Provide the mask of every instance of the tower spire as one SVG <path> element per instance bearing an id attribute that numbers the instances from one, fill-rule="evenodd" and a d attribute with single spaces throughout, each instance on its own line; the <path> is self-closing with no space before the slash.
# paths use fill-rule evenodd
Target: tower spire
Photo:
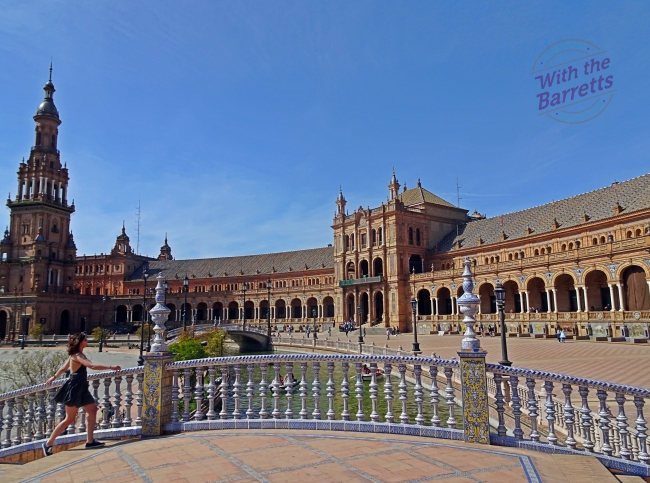
<path id="1" fill-rule="evenodd" d="M 49 71 L 49 80 L 51 83 L 52 79 L 52 59 L 50 64 Z"/>

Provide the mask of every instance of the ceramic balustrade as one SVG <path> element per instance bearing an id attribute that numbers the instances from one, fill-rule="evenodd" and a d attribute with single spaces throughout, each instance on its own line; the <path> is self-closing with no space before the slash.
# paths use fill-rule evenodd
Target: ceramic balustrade
<path id="1" fill-rule="evenodd" d="M 59 379 L 48 386 L 42 384 L 0 394 L 0 448 L 7 448 L 49 437 L 56 425 L 65 418 L 65 407 L 54 402 L 54 397 L 58 388 L 65 383 L 65 379 Z M 142 388 L 144 379 L 143 368 L 137 367 L 122 370 L 89 374 L 88 378 L 91 392 L 99 406 L 96 424 L 96 429 L 116 428 L 141 425 L 142 413 Z M 87 419 L 84 410 L 80 409 L 76 421 L 67 428 L 65 434 L 84 433 L 87 429 Z M 134 400 L 136 404 L 136 419 L 133 418 L 133 404 Z M 134 399 L 134 383 L 137 389 Z M 100 386 L 103 391 L 100 395 Z"/>

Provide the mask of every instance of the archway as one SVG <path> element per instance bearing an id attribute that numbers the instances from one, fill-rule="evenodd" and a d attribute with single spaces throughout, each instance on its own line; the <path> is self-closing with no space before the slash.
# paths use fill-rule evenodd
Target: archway
<path id="1" fill-rule="evenodd" d="M 119 324 L 125 324 L 128 320 L 127 309 L 126 305 L 119 305 L 116 309 L 116 322 Z"/>
<path id="2" fill-rule="evenodd" d="M 356 320 L 356 309 L 354 301 L 354 295 L 352 294 L 348 294 L 346 298 L 346 306 L 347 310 L 346 319 L 348 321 L 352 320 Z"/>
<path id="3" fill-rule="evenodd" d="M 316 318 L 319 316 L 318 311 L 318 303 L 316 299 L 317 298 L 311 297 L 307 300 L 306 304 L 307 306 L 307 317 L 310 318 Z"/>
<path id="4" fill-rule="evenodd" d="M 359 268 L 360 278 L 366 277 L 369 276 L 369 265 L 367 260 L 362 260 L 359 264 Z"/>
<path id="5" fill-rule="evenodd" d="M 261 300 L 259 306 L 259 313 L 260 319 L 267 319 L 269 315 L 269 311 L 270 307 L 269 302 L 266 300 Z"/>
<path id="6" fill-rule="evenodd" d="M 625 269 L 622 276 L 624 287 L 625 309 L 631 311 L 646 310 L 650 309 L 650 295 L 645 273 L 641 267 L 633 265 Z"/>
<path id="7" fill-rule="evenodd" d="M 378 324 L 382 322 L 384 317 L 384 308 L 383 293 L 378 291 L 375 295 L 375 309 L 376 323 Z"/>
<path id="8" fill-rule="evenodd" d="M 275 318 L 278 319 L 282 319 L 286 318 L 286 304 L 284 300 L 285 299 L 278 299 L 275 304 Z"/>
<path id="9" fill-rule="evenodd" d="M 513 280 L 509 280 L 502 283 L 505 290 L 505 301 L 504 310 L 507 314 L 512 312 L 517 313 L 521 312 L 521 302 L 519 294 L 519 287 L 517 283 Z"/>
<path id="10" fill-rule="evenodd" d="M 298 319 L 302 318 L 302 306 L 301 302 L 298 298 L 294 298 L 291 302 L 291 318 L 294 318 Z"/>
<path id="11" fill-rule="evenodd" d="M 574 285 L 574 280 L 569 274 L 561 274 L 555 279 L 554 287 L 556 290 L 556 301 L 557 305 L 556 310 L 559 312 L 577 312 L 577 294 Z"/>
<path id="12" fill-rule="evenodd" d="M 417 294 L 417 298 L 418 306 L 417 304 L 418 311 L 418 315 L 431 315 L 432 311 L 431 310 L 431 301 L 430 292 L 426 289 L 421 289 Z"/>
<path id="13" fill-rule="evenodd" d="M 203 302 L 201 302 L 197 305 L 196 314 L 196 322 L 199 323 L 205 321 L 207 316 L 207 304 Z"/>
<path id="14" fill-rule="evenodd" d="M 602 311 L 607 306 L 611 309 L 611 298 L 609 288 L 607 284 L 607 276 L 602 270 L 594 270 L 585 275 L 585 287 L 587 294 L 587 309 L 594 311 Z"/>
<path id="15" fill-rule="evenodd" d="M 68 310 L 63 310 L 61 313 L 60 319 L 59 330 L 59 335 L 66 335 L 70 334 L 70 314 Z M 85 328 L 81 329 L 85 331 Z"/>
<path id="16" fill-rule="evenodd" d="M 437 292 L 438 306 L 439 315 L 450 315 L 452 311 L 451 310 L 451 306 L 452 302 L 449 288 L 445 287 L 441 287 Z"/>
<path id="17" fill-rule="evenodd" d="M 132 307 L 132 321 L 135 322 L 142 322 L 143 309 L 141 304 L 137 304 Z"/>
<path id="18" fill-rule="evenodd" d="M 346 270 L 346 279 L 352 279 L 356 278 L 355 273 L 355 267 L 353 262 L 349 262 L 347 265 Z"/>
<path id="19" fill-rule="evenodd" d="M 175 304 L 171 303 L 170 303 L 166 305 L 170 310 L 169 316 L 168 317 L 168 321 L 174 323 L 172 322 L 176 322 L 176 308 Z"/>
<path id="20" fill-rule="evenodd" d="M 251 301 L 246 301 L 244 305 L 245 319 L 248 320 L 252 320 L 255 318 L 254 315 L 254 303 Z"/>
<path id="21" fill-rule="evenodd" d="M 213 319 L 217 319 L 215 320 L 220 321 L 223 319 L 223 304 L 220 302 L 216 302 L 214 303 L 213 304 Z"/>
<path id="22" fill-rule="evenodd" d="M 410 256 L 409 261 L 409 273 L 422 273 L 423 269 L 422 265 L 423 265 L 421 256 L 416 254 Z"/>
<path id="23" fill-rule="evenodd" d="M 231 320 L 239 320 L 240 316 L 239 315 L 239 304 L 235 301 L 233 301 L 229 303 L 228 308 L 228 319 Z"/>
<path id="24" fill-rule="evenodd" d="M 382 258 L 376 258 L 374 261 L 374 276 L 383 276 L 383 262 Z"/>
<path id="25" fill-rule="evenodd" d="M 543 312 L 548 312 L 548 298 L 544 281 L 538 277 L 534 277 L 527 281 L 527 290 L 529 299 L 528 304 L 529 312 L 534 309 Z"/>
<path id="26" fill-rule="evenodd" d="M 323 303 L 324 317 L 329 317 L 327 318 L 335 317 L 335 311 L 334 302 L 333 298 L 328 296 L 323 299 Z"/>
<path id="27" fill-rule="evenodd" d="M 7 312 L 5 311 L 0 311 L 0 340 L 4 340 L 9 332 L 8 321 L 9 321 L 9 317 Z"/>
<path id="28" fill-rule="evenodd" d="M 360 299 L 361 310 L 360 323 L 364 324 L 368 322 L 369 308 L 369 296 L 367 292 L 362 293 Z"/>
<path id="29" fill-rule="evenodd" d="M 482 314 L 489 314 L 496 313 L 496 299 L 494 293 L 494 286 L 489 282 L 481 284 L 478 294 L 481 302 L 480 307 Z"/>

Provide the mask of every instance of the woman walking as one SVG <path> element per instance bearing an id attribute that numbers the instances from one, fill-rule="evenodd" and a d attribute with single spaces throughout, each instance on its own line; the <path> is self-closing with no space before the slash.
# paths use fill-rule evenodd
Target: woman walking
<path id="1" fill-rule="evenodd" d="M 97 408 L 96 402 L 88 389 L 87 368 L 98 370 L 121 370 L 120 366 L 109 366 L 92 363 L 82 352 L 87 347 L 88 343 L 86 334 L 82 332 L 70 336 L 67 348 L 69 359 L 57 370 L 56 374 L 47 380 L 45 384 L 49 385 L 67 370 L 71 371 L 69 378 L 57 392 L 54 399 L 56 403 L 61 403 L 65 405 L 66 417 L 54 429 L 48 440 L 41 445 L 45 456 L 50 456 L 55 439 L 67 429 L 75 420 L 79 408 L 83 408 L 87 415 L 87 437 L 86 448 L 96 448 L 103 447 L 104 443 L 96 441 L 93 435 L 95 427 Z"/>

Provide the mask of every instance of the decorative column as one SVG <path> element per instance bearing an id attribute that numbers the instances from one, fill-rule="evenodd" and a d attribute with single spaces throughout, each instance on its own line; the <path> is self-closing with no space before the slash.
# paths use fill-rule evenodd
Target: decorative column
<path id="1" fill-rule="evenodd" d="M 577 312 L 582 312 L 581 301 L 582 295 L 581 297 L 580 288 L 582 287 L 576 287 L 576 296 L 577 308 Z"/>
<path id="2" fill-rule="evenodd" d="M 164 305 L 165 298 L 162 273 L 157 278 L 156 294 L 155 298 L 156 304 L 149 312 L 154 326 L 154 337 L 150 352 L 144 355 L 144 387 L 142 417 L 142 437 L 162 435 L 165 423 L 171 422 L 172 396 L 172 371 L 165 371 L 165 365 L 173 361 L 173 354 L 167 350 L 167 345 L 163 334 L 165 330 L 165 323 L 171 310 Z"/>
<path id="3" fill-rule="evenodd" d="M 489 413 L 486 374 L 486 351 L 481 350 L 480 343 L 474 331 L 475 317 L 481 300 L 473 292 L 474 285 L 470 259 L 466 257 L 464 262 L 463 283 L 463 294 L 458 300 L 459 309 L 464 316 L 463 323 L 467 326 L 461 345 L 462 349 L 458 353 L 460 360 L 464 438 L 466 442 L 490 444 L 489 429 Z"/>
<path id="4" fill-rule="evenodd" d="M 617 283 L 619 299 L 619 303 L 620 307 L 619 306 L 619 311 L 623 312 L 625 309 L 625 303 L 623 295 L 622 287 L 622 283 Z"/>
<path id="5" fill-rule="evenodd" d="M 520 304 L 520 313 L 524 313 L 525 312 L 524 297 L 524 292 L 522 291 L 523 292 L 519 292 Z"/>
<path id="6" fill-rule="evenodd" d="M 553 297 L 552 296 L 553 304 L 553 312 L 556 313 L 558 312 L 557 301 L 556 293 L 556 289 L 554 288 L 551 289 L 552 293 Z"/>
<path id="7" fill-rule="evenodd" d="M 613 284 L 608 284 L 610 295 L 611 306 L 610 307 L 610 312 L 612 312 L 616 310 L 615 307 L 616 306 L 615 301 L 614 293 L 613 288 Z"/>
<path id="8" fill-rule="evenodd" d="M 439 315 L 439 308 L 438 297 L 434 297 L 435 305 L 435 314 L 438 315 Z M 650 281 L 649 284 L 650 286 Z"/>
<path id="9" fill-rule="evenodd" d="M 584 298 L 584 312 L 588 312 L 589 310 L 588 295 L 587 291 L 587 287 L 586 285 L 581 288 L 583 288 Z"/>
<path id="10" fill-rule="evenodd" d="M 551 313 L 552 312 L 552 308 L 550 294 L 550 289 L 547 288 L 546 290 L 547 302 L 547 313 Z"/>

